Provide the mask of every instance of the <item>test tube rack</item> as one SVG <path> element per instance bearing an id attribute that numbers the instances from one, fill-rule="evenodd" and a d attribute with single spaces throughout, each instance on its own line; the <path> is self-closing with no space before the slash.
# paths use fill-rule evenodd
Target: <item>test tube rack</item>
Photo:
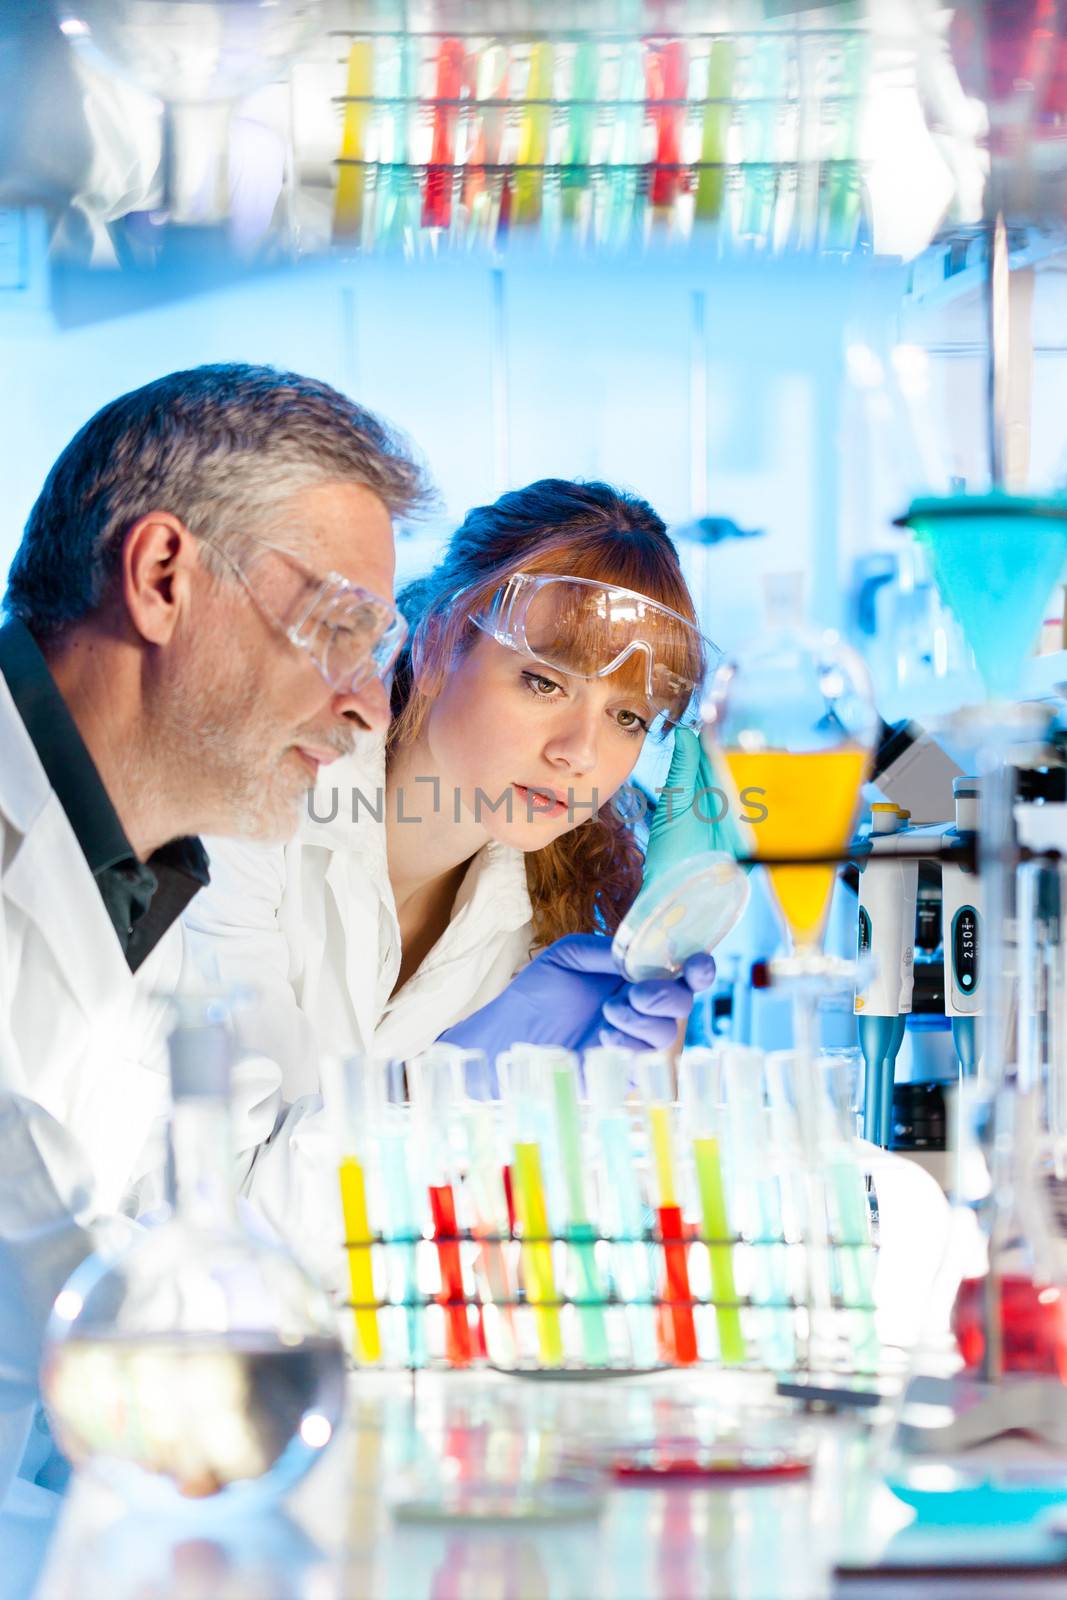
<path id="1" fill-rule="evenodd" d="M 864 26 L 828 28 L 777 26 L 716 32 L 669 29 L 638 19 L 614 29 L 410 30 L 387 26 L 341 29 L 343 89 L 335 98 L 340 127 L 334 219 L 334 239 L 366 251 L 411 248 L 421 243 L 499 248 L 512 234 L 574 239 L 583 247 L 621 249 L 644 237 L 690 238 L 696 229 L 713 230 L 722 249 L 848 253 L 866 245 L 861 127 L 875 38 Z"/>
<path id="2" fill-rule="evenodd" d="M 423 1231 L 373 1231 L 343 1244 L 351 1263 L 361 1263 L 348 1282 L 373 1285 L 373 1298 L 343 1297 L 340 1310 L 352 1320 L 351 1354 L 356 1367 L 375 1369 L 500 1369 L 596 1377 L 695 1366 L 771 1373 L 779 1377 L 813 1372 L 872 1378 L 900 1364 L 876 1341 L 873 1283 L 877 1244 L 856 1227 L 814 1238 L 792 1228 L 773 1235 L 732 1233 L 713 1237 L 679 1215 L 674 1226 L 649 1225 L 639 1233 L 524 1231 L 518 1220 L 505 1231 L 430 1227 Z M 722 1294 L 721 1268 L 729 1260 L 732 1293 Z M 821 1299 L 816 1286 L 821 1281 L 830 1287 Z M 364 1335 L 373 1318 L 373 1342 Z"/>

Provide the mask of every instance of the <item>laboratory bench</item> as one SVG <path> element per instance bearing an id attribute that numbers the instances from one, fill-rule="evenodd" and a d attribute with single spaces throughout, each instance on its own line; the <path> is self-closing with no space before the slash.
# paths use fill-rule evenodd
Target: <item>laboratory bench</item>
<path id="1" fill-rule="evenodd" d="M 97 1485 L 75 1479 L 36 1591 L 37 1600 L 522 1600 L 815 1600 L 834 1594 L 833 1563 L 842 1553 L 884 1544 L 910 1515 L 873 1474 L 885 1430 L 857 1412 L 818 1414 L 781 1400 L 766 1375 L 678 1370 L 640 1377 L 603 1379 L 525 1378 L 492 1372 L 352 1373 L 347 1422 L 315 1470 L 291 1495 L 287 1506 L 238 1523 L 194 1508 L 179 1523 L 126 1511 Z M 598 1477 L 600 1508 L 589 1515 L 587 1463 L 655 1439 L 708 1439 L 725 1435 L 750 1447 L 811 1456 L 811 1475 L 714 1486 L 691 1480 L 645 1485 Z M 487 1481 L 532 1483 L 559 1475 L 569 1483 L 549 1513 L 535 1487 L 530 1503 L 549 1521 L 432 1521 L 444 1484 L 451 1495 Z M 878 1592 L 916 1595 L 912 1584 Z"/>

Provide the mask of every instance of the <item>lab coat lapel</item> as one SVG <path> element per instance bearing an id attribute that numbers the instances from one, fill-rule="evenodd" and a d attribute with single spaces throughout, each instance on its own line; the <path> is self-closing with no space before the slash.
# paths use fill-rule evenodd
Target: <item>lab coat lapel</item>
<path id="1" fill-rule="evenodd" d="M 94 1167 L 99 1205 L 115 1210 L 123 1198 L 150 1128 L 164 1106 L 166 1084 L 158 1061 L 147 1064 L 145 1020 L 161 1008 L 147 1004 L 148 981 L 139 986 L 130 973 L 115 931 L 76 837 L 49 782 L 4 681 L 0 677 L 0 830 L 6 861 L 0 880 L 0 916 L 3 920 L 4 968 L 15 988 L 0 997 L 4 1010 L 0 1049 L 14 1064 L 0 1076 L 8 1086 L 35 1099 L 75 1133 Z"/>
<path id="2" fill-rule="evenodd" d="M 123 976 L 128 983 L 128 969 L 112 925 L 68 819 L 51 786 L 5 681 L 0 675 L 0 746 L 6 754 L 0 769 L 0 818 L 16 845 L 0 879 L 0 900 L 20 911 L 45 939 L 81 1010 L 89 1017 Z"/>

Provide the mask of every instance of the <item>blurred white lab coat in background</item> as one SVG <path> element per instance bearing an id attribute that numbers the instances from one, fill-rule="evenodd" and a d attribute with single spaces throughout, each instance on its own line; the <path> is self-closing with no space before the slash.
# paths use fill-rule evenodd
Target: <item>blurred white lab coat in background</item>
<path id="1" fill-rule="evenodd" d="M 361 738 L 354 752 L 323 769 L 291 843 L 274 847 L 231 840 L 205 840 L 211 863 L 211 885 L 195 897 L 185 913 L 187 978 L 249 991 L 255 998 L 237 1013 L 238 1034 L 246 1048 L 272 1056 L 282 1069 L 283 1096 L 290 1101 L 319 1090 L 318 1056 L 369 1053 L 409 1058 L 429 1046 L 443 1031 L 494 999 L 529 960 L 533 925 L 522 852 L 490 841 L 472 858 L 459 890 L 447 929 L 413 975 L 393 994 L 401 966 L 401 936 L 386 854 L 384 735 Z M 452 796 L 441 794 L 442 809 L 451 808 Z"/>

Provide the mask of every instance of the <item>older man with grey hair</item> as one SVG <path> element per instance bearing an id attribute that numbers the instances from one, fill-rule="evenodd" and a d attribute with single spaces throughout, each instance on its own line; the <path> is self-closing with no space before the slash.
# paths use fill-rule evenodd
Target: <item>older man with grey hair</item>
<path id="1" fill-rule="evenodd" d="M 422 501 L 426 484 L 406 445 L 375 417 L 324 384 L 262 367 L 220 364 L 172 374 L 110 403 L 88 422 L 60 455 L 28 520 L 9 578 L 0 646 L 0 1496 L 23 1447 L 36 1396 L 36 1367 L 42 1324 L 57 1289 L 94 1243 L 95 1220 L 105 1214 L 135 1215 L 158 1190 L 158 1124 L 167 1102 L 154 1050 L 163 1026 L 156 994 L 174 987 L 181 965 L 178 917 L 209 874 L 199 832 L 284 839 L 320 766 L 349 750 L 359 730 L 380 730 L 389 722 L 385 678 L 405 633 L 392 601 L 394 562 L 392 519 Z M 273 1121 L 272 1084 L 245 1085 L 247 1142 L 267 1136 Z"/>

